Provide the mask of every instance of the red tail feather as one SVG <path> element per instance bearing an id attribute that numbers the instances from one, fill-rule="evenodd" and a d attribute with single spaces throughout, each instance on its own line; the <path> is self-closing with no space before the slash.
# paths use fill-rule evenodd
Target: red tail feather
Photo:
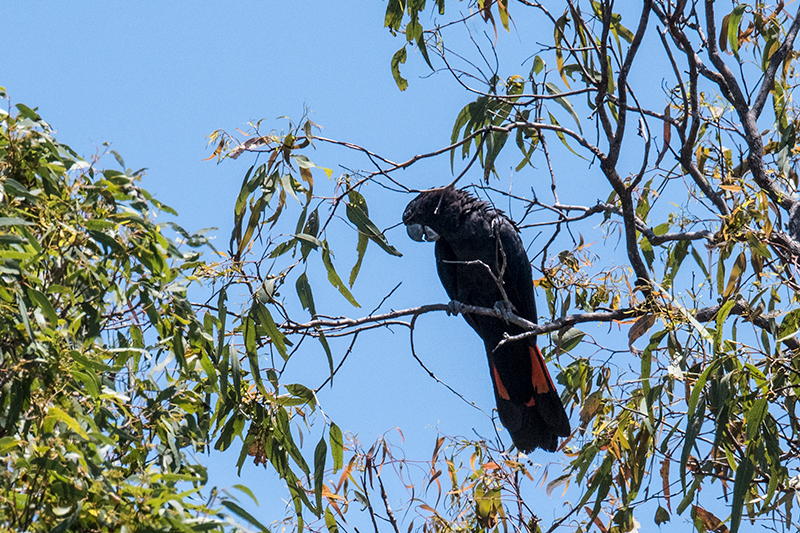
<path id="1" fill-rule="evenodd" d="M 529 350 L 531 362 L 531 378 L 534 389 L 537 393 L 542 394 L 555 390 L 555 388 L 545 364 L 543 356 L 537 346 L 531 346 Z"/>

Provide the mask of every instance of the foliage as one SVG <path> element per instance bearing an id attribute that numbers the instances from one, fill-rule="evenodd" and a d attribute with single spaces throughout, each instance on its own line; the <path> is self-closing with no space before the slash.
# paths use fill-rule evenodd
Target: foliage
<path id="1" fill-rule="evenodd" d="M 458 159 L 468 161 L 455 180 L 459 181 L 477 160 L 484 170 L 473 186 L 487 196 L 515 204 L 524 215 L 516 221 L 524 231 L 534 227 L 550 234 L 536 255 L 540 300 L 546 301 L 544 325 L 531 326 L 531 334 L 552 333 L 548 355 L 561 364 L 559 377 L 565 402 L 581 423 L 562 447 L 563 473 L 544 476 L 550 489 L 567 486 L 566 512 L 547 529 L 630 531 L 651 520 L 660 525 L 682 515 L 700 531 L 737 531 L 745 519 L 776 529 L 795 530 L 795 493 L 800 473 L 796 395 L 800 381 L 796 266 L 800 251 L 800 207 L 797 172 L 794 41 L 800 25 L 800 12 L 790 13 L 784 4 L 645 2 L 637 6 L 604 1 L 564 2 L 558 13 L 550 3 L 477 0 L 466 13 L 437 1 L 431 18 L 425 2 L 391 0 L 384 21 L 390 32 L 406 39 L 389 63 L 400 91 L 408 86 L 400 70 L 415 49 L 434 71 L 447 73 L 473 97 L 455 118 L 450 144 L 400 163 L 351 143 L 320 137 L 305 117 L 287 133 L 261 133 L 257 124 L 244 143 L 218 131 L 212 137 L 219 160 L 249 152 L 265 153 L 268 161 L 249 169 L 237 204 L 230 269 L 256 293 L 261 291 L 264 310 L 254 304 L 252 321 L 263 325 L 247 353 L 255 376 L 255 347 L 264 343 L 284 357 L 307 336 L 322 342 L 334 374 L 329 337 L 351 337 L 348 354 L 363 329 L 402 324 L 412 331 L 421 314 L 445 309 L 440 304 L 334 320 L 314 302 L 308 264 L 321 260 L 330 283 L 355 307 L 358 302 L 332 265 L 332 237 L 342 204 L 359 240 L 351 287 L 370 240 L 390 254 L 397 253 L 370 219 L 366 206 L 369 184 L 410 191 L 396 173 L 425 158 L 449 154 L 454 170 Z M 540 527 L 528 492 L 517 489 L 530 475 L 524 462 L 493 444 L 440 440 L 429 472 L 413 481 L 398 473 L 405 486 L 429 488 L 448 472 L 453 484 L 446 496 L 426 499 L 427 492 L 412 491 L 405 505 L 424 518 L 424 530 L 535 530 Z M 305 504 L 321 515 L 319 494 L 326 504 L 324 526 L 331 532 L 348 525 L 347 503 L 357 499 L 375 520 L 369 493 L 381 466 L 400 464 L 385 442 L 365 451 L 353 442 L 352 458 L 337 484 L 308 486 L 318 501 Z M 373 169 L 343 174 L 332 193 L 314 197 L 310 159 L 302 154 L 318 142 L 364 153 Z M 503 28 L 519 37 L 535 35 L 525 72 L 502 65 Z M 297 196 L 302 212 L 285 237 L 272 229 L 284 217 L 287 196 Z M 586 324 L 618 324 L 628 335 L 597 340 Z M 395 531 L 416 525 L 396 520 L 380 484 L 384 513 Z M 496 183 L 513 156 L 514 186 Z M 273 289 L 292 280 L 297 294 L 277 298 Z M 569 159 L 588 168 L 580 179 L 564 169 Z M 292 318 L 293 300 L 312 314 L 310 321 Z M 484 45 L 473 35 L 488 28 L 495 35 Z M 437 459 L 444 441 L 450 454 L 442 463 Z M 623 253 L 610 250 L 615 234 Z M 656 91 L 653 71 L 664 79 Z"/>
<path id="2" fill-rule="evenodd" d="M 353 143 L 321 137 L 306 116 L 283 132 L 262 133 L 258 122 L 243 142 L 219 130 L 211 136 L 218 161 L 256 153 L 236 199 L 229 250 L 219 262 L 203 262 L 195 251 L 183 252 L 152 219 L 152 208 L 167 210 L 136 185 L 140 172 L 98 170 L 57 142 L 36 112 L 20 105 L 16 116 L 5 115 L 0 139 L 2 360 L 2 526 L 9 530 L 218 529 L 235 515 L 263 529 L 229 494 L 206 488 L 205 472 L 191 454 L 239 445 L 239 468 L 249 458 L 276 471 L 287 485 L 293 508 L 289 523 L 299 530 L 347 530 L 364 518 L 375 529 L 442 531 L 634 531 L 642 524 L 687 520 L 699 531 L 737 531 L 747 522 L 794 532 L 800 460 L 796 399 L 800 381 L 796 268 L 800 254 L 795 46 L 800 14 L 778 4 L 646 1 L 622 6 L 606 1 L 548 3 L 477 0 L 466 13 L 446 2 L 388 1 L 384 25 L 404 41 L 388 64 L 401 91 L 412 50 L 435 72 L 451 76 L 469 95 L 445 145 L 400 163 Z M 426 158 L 449 157 L 458 183 L 477 161 L 483 170 L 471 185 L 480 195 L 510 204 L 526 240 L 537 230 L 548 239 L 533 257 L 543 324 L 528 326 L 544 346 L 577 427 L 554 456 L 561 466 L 535 467 L 528 458 L 505 449 L 501 439 L 438 438 L 431 459 L 408 458 L 386 438 L 365 448 L 319 410 L 315 387 L 286 381 L 297 354 L 313 343 L 325 353 L 328 385 L 368 329 L 407 327 L 410 337 L 426 313 L 457 310 L 498 315 L 499 311 L 425 302 L 413 308 L 363 313 L 353 289 L 369 248 L 399 258 L 370 209 L 378 186 L 400 193 L 414 189 L 399 173 Z M 306 155 L 321 143 L 364 155 L 371 169 L 334 176 Z M 522 68 L 503 64 L 504 30 L 516 34 L 530 56 Z M 548 523 L 537 516 L 542 491 L 555 498 L 563 490 L 561 516 Z M 206 303 L 190 303 L 186 289 L 197 278 L 214 294 Z M 343 276 L 341 247 L 349 231 L 356 244 L 348 276 Z M 191 248 L 203 242 L 176 227 Z M 622 336 L 589 327 L 613 324 Z M 504 168 L 513 168 L 514 181 L 499 178 Z M 302 449 L 310 434 L 314 455 Z M 653 71 L 664 78 L 656 91 Z"/>
<path id="3" fill-rule="evenodd" d="M 183 250 L 154 219 L 157 210 L 175 214 L 137 185 L 143 171 L 98 169 L 55 140 L 50 126 L 32 109 L 19 103 L 15 114 L 3 113 L 0 125 L 0 402 L 0 486 L 0 531 L 221 531 L 241 528 L 234 520 L 237 514 L 254 523 L 229 491 L 207 487 L 207 471 L 194 455 L 208 450 L 210 437 L 231 432 L 211 407 L 221 393 L 220 361 L 227 357 L 224 322 L 210 313 L 200 314 L 186 296 L 196 270 L 205 265 L 197 248 L 205 243 L 202 235 L 190 235 L 172 223 L 190 249 Z M 244 495 L 254 496 L 248 488 L 239 487 Z"/>

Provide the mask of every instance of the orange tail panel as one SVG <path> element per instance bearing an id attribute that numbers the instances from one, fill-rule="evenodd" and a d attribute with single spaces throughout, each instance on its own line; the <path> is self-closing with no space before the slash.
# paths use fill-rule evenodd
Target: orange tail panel
<path id="1" fill-rule="evenodd" d="M 531 362 L 531 370 L 532 368 L 531 378 L 534 389 L 538 394 L 544 394 L 554 390 L 555 388 L 550 377 L 543 358 L 538 346 L 531 346 L 529 350 Z"/>

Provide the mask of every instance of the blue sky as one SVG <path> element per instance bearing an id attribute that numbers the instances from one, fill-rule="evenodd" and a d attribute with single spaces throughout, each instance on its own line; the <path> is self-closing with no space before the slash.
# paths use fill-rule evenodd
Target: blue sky
<path id="1" fill-rule="evenodd" d="M 244 172 L 253 161 L 246 157 L 219 165 L 203 160 L 212 154 L 205 137 L 217 129 L 247 129 L 247 122 L 264 118 L 263 130 L 286 127 L 281 115 L 299 119 L 307 106 L 312 120 L 325 128 L 322 135 L 360 144 L 397 162 L 447 145 L 457 112 L 473 98 L 447 75 L 435 75 L 412 53 L 402 72 L 409 81 L 408 91 L 400 92 L 393 81 L 388 62 L 404 38 L 394 38 L 383 28 L 384 2 L 301 2 L 9 2 L 4 7 L 5 35 L 0 62 L 0 80 L 13 102 L 35 107 L 57 131 L 57 138 L 87 158 L 104 151 L 103 142 L 121 154 L 130 168 L 149 168 L 142 186 L 179 212 L 178 223 L 191 230 L 217 226 L 217 246 L 225 250 L 232 223 L 232 209 Z M 406 330 L 367 334 L 337 377 L 334 388 L 321 393 L 322 407 L 343 429 L 357 434 L 365 445 L 396 426 L 402 427 L 408 456 L 429 457 L 438 426 L 444 433 L 473 436 L 473 427 L 486 436 L 492 433 L 489 419 L 432 381 L 411 357 Z M 419 354 L 436 374 L 489 413 L 494 405 L 482 344 L 460 318 L 437 316 L 420 321 L 416 342 Z M 389 240 L 406 255 L 398 260 L 372 249 L 354 294 L 370 310 L 401 280 L 404 284 L 387 307 L 400 308 L 447 301 L 434 270 L 432 247 L 410 242 L 401 226 L 388 232 Z M 285 496 L 270 473 L 248 463 L 240 481 L 233 472 L 238 448 L 227 455 L 203 459 L 211 464 L 215 483 L 223 486 L 241 482 L 264 491 L 257 493 L 263 507 L 255 513 L 264 523 L 284 516 L 273 495 Z M 411 186 L 426 188 L 451 180 L 448 157 L 417 164 L 400 177 Z M 333 168 L 337 176 L 345 168 L 368 168 L 368 162 L 355 154 L 323 146 L 308 155 L 319 165 Z M 377 194 L 380 202 L 371 206 L 371 216 L 382 229 L 397 224 L 409 196 Z M 295 375 L 311 384 L 328 367 L 320 350 L 309 350 Z M 507 47 L 516 68 L 530 52 L 518 49 L 519 34 L 501 34 L 498 46 Z M 560 460 L 557 456 L 536 452 L 534 461 Z M 542 169 L 540 188 L 544 192 L 549 181 Z M 114 168 L 116 164 L 109 155 L 100 164 Z M 352 256 L 343 255 L 341 260 L 348 270 Z M 511 176 L 515 160 L 502 175 Z M 518 69 L 526 74 L 531 64 Z"/>

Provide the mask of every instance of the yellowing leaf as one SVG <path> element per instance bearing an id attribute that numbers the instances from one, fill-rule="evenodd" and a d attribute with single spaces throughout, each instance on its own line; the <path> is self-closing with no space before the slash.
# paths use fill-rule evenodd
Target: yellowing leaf
<path id="1" fill-rule="evenodd" d="M 56 407 L 51 407 L 48 411 L 46 418 L 53 422 L 57 421 L 62 422 L 73 431 L 79 435 L 83 439 L 89 440 L 89 436 L 76 420 L 60 408 Z"/>

